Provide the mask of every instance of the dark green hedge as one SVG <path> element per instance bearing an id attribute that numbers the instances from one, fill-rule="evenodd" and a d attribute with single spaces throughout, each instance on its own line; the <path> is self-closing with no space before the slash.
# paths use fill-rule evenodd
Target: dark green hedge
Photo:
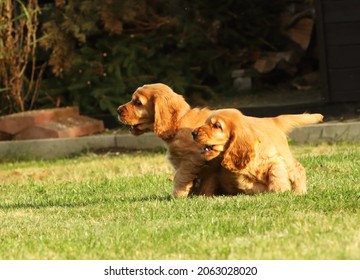
<path id="1" fill-rule="evenodd" d="M 287 42 L 280 30 L 280 21 L 286 0 L 222 0 L 215 1 L 201 0 L 167 0 L 139 1 L 95 0 L 69 0 L 43 5 L 41 30 L 43 37 L 38 53 L 48 65 L 42 81 L 39 99 L 39 106 L 56 105 L 78 105 L 83 113 L 89 114 L 110 113 L 115 114 L 116 107 L 127 100 L 134 89 L 146 83 L 161 82 L 168 84 L 178 92 L 188 97 L 196 95 L 202 98 L 219 98 L 226 94 L 234 94 L 231 73 L 234 69 L 245 68 L 253 63 L 253 57 L 260 51 L 281 51 Z"/>

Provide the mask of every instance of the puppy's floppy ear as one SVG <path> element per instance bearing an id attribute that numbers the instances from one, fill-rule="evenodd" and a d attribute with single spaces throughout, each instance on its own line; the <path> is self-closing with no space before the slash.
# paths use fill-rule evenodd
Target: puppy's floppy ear
<path id="1" fill-rule="evenodd" d="M 248 132 L 240 131 L 234 131 L 236 130 L 231 131 L 230 139 L 228 145 L 227 149 L 225 151 L 221 165 L 227 169 L 234 172 L 239 171 L 244 168 L 255 155 L 255 148 L 259 142 L 251 131 L 248 131 L 251 129 L 244 129 Z"/>
<path id="2" fill-rule="evenodd" d="M 191 108 L 185 101 L 182 96 L 177 94 L 170 89 L 168 90 L 164 90 L 157 92 L 154 96 L 154 131 L 157 136 L 164 140 L 168 140 L 174 136 L 178 128 L 180 118 Z"/>

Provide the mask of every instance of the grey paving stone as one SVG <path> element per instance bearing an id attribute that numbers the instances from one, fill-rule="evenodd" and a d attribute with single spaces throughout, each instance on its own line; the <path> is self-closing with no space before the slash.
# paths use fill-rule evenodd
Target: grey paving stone
<path id="1" fill-rule="evenodd" d="M 297 128 L 292 131 L 288 137 L 297 143 L 309 143 L 332 142 L 337 142 L 341 141 L 348 142 L 353 142 L 360 141 L 360 122 L 328 122 L 330 123 L 325 123 L 314 125 Z"/>
<path id="2" fill-rule="evenodd" d="M 119 148 L 129 149 L 148 150 L 166 146 L 161 140 L 152 133 L 147 133 L 141 136 L 123 135 L 110 135 L 106 134 L 74 138 L 52 139 L 31 140 L 19 141 L 0 141 L 0 157 L 32 158 L 33 159 L 50 159 L 67 156 L 89 150 L 93 150 Z M 360 142 L 360 122 L 355 121 L 353 122 L 330 122 L 298 128 L 289 134 L 289 138 L 296 143 L 309 143 L 332 142 L 337 142 L 341 141 L 348 142 Z"/>

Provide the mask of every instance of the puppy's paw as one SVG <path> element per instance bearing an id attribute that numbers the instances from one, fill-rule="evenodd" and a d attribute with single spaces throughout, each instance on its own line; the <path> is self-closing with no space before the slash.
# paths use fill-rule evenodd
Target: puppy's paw
<path id="1" fill-rule="evenodd" d="M 189 191 L 181 190 L 174 189 L 173 192 L 174 199 L 175 198 L 181 198 L 188 197 L 189 193 Z"/>

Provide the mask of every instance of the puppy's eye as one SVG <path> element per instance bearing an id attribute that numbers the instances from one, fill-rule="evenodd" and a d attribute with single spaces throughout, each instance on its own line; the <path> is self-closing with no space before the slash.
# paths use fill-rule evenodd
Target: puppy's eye
<path id="1" fill-rule="evenodd" d="M 134 105 L 137 106 L 141 106 L 142 104 L 140 100 L 138 99 L 136 100 L 134 100 Z"/>
<path id="2" fill-rule="evenodd" d="M 213 128 L 218 129 L 222 129 L 221 124 L 218 122 L 217 122 L 213 124 Z"/>

